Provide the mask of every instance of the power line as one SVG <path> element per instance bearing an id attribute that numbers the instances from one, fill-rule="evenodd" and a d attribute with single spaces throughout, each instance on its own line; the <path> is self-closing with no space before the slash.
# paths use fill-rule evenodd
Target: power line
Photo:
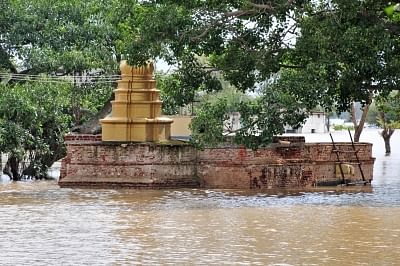
<path id="1" fill-rule="evenodd" d="M 40 82 L 47 83 L 60 83 L 71 82 L 79 84 L 84 84 L 91 83 L 89 84 L 98 83 L 113 83 L 120 79 L 121 79 L 120 75 L 78 75 L 56 76 L 35 75 L 23 74 L 19 74 L 0 72 L 0 78 L 2 79 L 20 81 Z"/>
<path id="2" fill-rule="evenodd" d="M 34 77 L 53 77 L 57 78 L 62 77 L 119 77 L 121 76 L 116 74 L 114 75 L 89 75 L 91 74 L 85 75 L 47 75 L 39 74 L 33 75 L 27 74 L 13 73 L 5 72 L 1 73 L 0 71 L 0 75 L 10 75 L 15 76 Z"/>
<path id="3" fill-rule="evenodd" d="M 67 82 L 79 84 L 85 84 L 108 83 L 114 83 L 119 80 L 121 80 L 121 76 L 113 74 L 114 75 L 67 75 L 63 76 L 51 75 L 41 75 L 43 74 L 38 75 L 22 74 L 16 73 L 0 72 L 0 79 L 20 81 L 38 82 L 45 83 L 65 83 Z M 161 74 L 159 72 L 157 75 L 164 76 L 167 74 Z"/>

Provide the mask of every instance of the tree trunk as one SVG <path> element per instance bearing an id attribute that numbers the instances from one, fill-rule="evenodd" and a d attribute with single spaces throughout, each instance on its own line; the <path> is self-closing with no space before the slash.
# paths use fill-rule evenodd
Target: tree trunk
<path id="1" fill-rule="evenodd" d="M 13 73 L 17 73 L 18 72 L 12 61 L 12 60 L 8 52 L 4 51 L 6 50 L 1 47 L 3 46 L 0 46 L 0 58 L 2 58 L 2 67 L 3 67 L 10 70 L 12 74 Z M 2 81 L 1 77 L 0 80 L 1 81 Z"/>
<path id="2" fill-rule="evenodd" d="M 330 121 L 329 112 L 327 115 L 327 126 L 326 124 L 327 128 L 327 132 L 330 132 Z"/>
<path id="3" fill-rule="evenodd" d="M 9 156 L 9 157 L 3 170 L 3 173 L 9 176 L 11 180 L 16 181 L 20 180 L 21 178 L 21 176 L 19 174 L 19 160 L 14 156 Z"/>
<path id="4" fill-rule="evenodd" d="M 360 138 L 363 128 L 359 126 L 356 126 L 354 134 L 354 142 L 359 142 Z"/>
<path id="5" fill-rule="evenodd" d="M 388 124 L 384 112 L 380 112 L 379 115 L 382 122 L 383 129 L 380 133 L 381 136 L 383 137 L 385 145 L 385 153 L 386 155 L 390 155 L 391 151 L 390 140 L 395 130 L 396 129 L 391 128 L 390 124 L 389 126 Z"/>
<path id="6" fill-rule="evenodd" d="M 391 151 L 390 142 L 390 137 L 384 137 L 385 149 L 385 153 L 386 155 L 390 155 Z"/>
<path id="7" fill-rule="evenodd" d="M 112 106 L 111 101 L 114 100 L 114 95 L 113 93 L 109 100 L 105 103 L 101 110 L 89 120 L 81 125 L 73 128 L 72 131 L 73 132 L 84 134 L 96 134 L 101 132 L 101 128 L 99 120 L 105 117 L 111 112 L 112 108 Z"/>
<path id="8" fill-rule="evenodd" d="M 362 131 L 364 127 L 365 123 L 368 113 L 370 105 L 369 103 L 364 105 L 364 106 L 362 109 L 362 114 L 361 118 L 359 122 L 357 122 L 356 116 L 355 103 L 353 103 L 351 109 L 351 116 L 355 131 L 354 136 L 354 142 L 359 142 Z"/>
<path id="9" fill-rule="evenodd" d="M 74 124 L 76 125 L 80 124 L 81 119 L 82 117 L 80 100 L 81 94 L 81 86 L 82 72 L 78 71 L 74 71 L 73 74 L 74 75 L 73 82 L 73 87 L 71 95 L 71 103 L 73 119 Z"/>

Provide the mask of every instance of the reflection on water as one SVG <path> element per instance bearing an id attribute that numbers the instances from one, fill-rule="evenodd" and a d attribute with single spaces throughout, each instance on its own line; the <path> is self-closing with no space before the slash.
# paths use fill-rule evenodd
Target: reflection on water
<path id="1" fill-rule="evenodd" d="M 377 159 L 375 166 L 375 178 L 372 189 L 313 191 L 248 191 L 226 190 L 173 190 L 157 191 L 60 189 L 55 182 L 26 182 L 12 183 L 5 181 L 0 184 L 0 265 L 136 265 L 286 265 L 354 265 L 358 264 L 375 265 L 397 265 L 400 258 L 400 171 L 399 156 L 393 143 L 393 155 L 386 158 L 379 148 L 374 146 L 374 155 Z M 368 132 L 369 141 L 380 142 L 380 137 Z M 322 136 L 313 135 L 307 137 L 314 138 Z"/>

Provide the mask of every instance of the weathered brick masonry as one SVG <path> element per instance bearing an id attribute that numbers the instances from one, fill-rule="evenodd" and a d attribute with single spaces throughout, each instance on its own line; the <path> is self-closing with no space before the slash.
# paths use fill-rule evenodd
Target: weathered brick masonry
<path id="1" fill-rule="evenodd" d="M 268 147 L 254 151 L 248 149 L 235 147 L 208 149 L 198 151 L 188 144 L 182 143 L 157 144 L 153 143 L 107 143 L 101 142 L 101 135 L 68 135 L 65 139 L 67 146 L 67 156 L 63 159 L 59 184 L 63 187 L 121 187 L 144 188 L 187 188 L 200 187 L 209 188 L 230 188 L 251 189 L 274 188 L 291 188 L 308 187 L 318 185 L 331 185 L 341 183 L 342 177 L 338 178 L 335 170 L 337 159 L 331 143 L 304 143 L 304 138 L 289 138 L 287 142 L 272 144 Z M 361 180 L 361 173 L 358 167 L 351 143 L 336 143 L 341 160 L 354 166 L 354 174 L 345 174 L 346 182 Z M 372 156 L 372 144 L 366 143 L 356 143 L 355 148 L 359 157 L 366 181 L 372 180 L 374 158 Z"/>
<path id="2" fill-rule="evenodd" d="M 123 143 L 105 143 L 101 141 L 101 136 L 93 136 L 87 135 L 83 138 L 78 135 L 71 135 L 64 137 L 67 144 L 67 155 L 62 161 L 59 185 L 63 187 L 123 187 L 148 188 L 199 187 L 200 181 L 196 174 L 196 151 L 189 145 L 184 144 L 178 145 L 159 145 L 152 143 L 125 144 Z"/>

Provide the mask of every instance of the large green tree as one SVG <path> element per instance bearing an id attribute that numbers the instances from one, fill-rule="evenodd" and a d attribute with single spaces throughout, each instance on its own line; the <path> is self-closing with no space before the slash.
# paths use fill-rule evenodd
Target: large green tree
<path id="1" fill-rule="evenodd" d="M 0 149 L 2 153 L 8 155 L 8 159 L 4 171 L 13 180 L 18 180 L 27 176 L 31 177 L 44 178 L 47 176 L 47 169 L 65 153 L 63 142 L 63 136 L 68 130 L 71 123 L 70 106 L 70 97 L 71 85 L 68 83 L 60 83 L 50 86 L 46 83 L 31 82 L 20 84 L 16 84 L 12 86 L 0 85 Z"/>
<path id="2" fill-rule="evenodd" d="M 16 79 L 22 74 L 56 73 L 60 75 L 75 75 L 72 101 L 73 107 L 74 121 L 76 125 L 81 123 L 82 114 L 79 98 L 85 93 L 80 85 L 84 76 L 90 71 L 99 70 L 104 74 L 110 74 L 115 73 L 117 64 L 121 56 L 118 50 L 118 45 L 121 35 L 117 29 L 119 16 L 113 15 L 110 10 L 116 10 L 120 1 L 83 1 L 79 0 L 69 1 L 54 1 L 46 0 L 34 1 L 6 0 L 1 3 L 0 15 L 4 22 L 0 37 L 0 53 L 3 57 L 1 68 L 13 73 Z"/>
<path id="3" fill-rule="evenodd" d="M 150 57 L 161 57 L 168 62 L 177 66 L 177 77 L 193 77 L 185 85 L 185 90 L 191 95 L 200 88 L 218 89 L 220 86 L 205 86 L 205 82 L 213 79 L 216 72 L 223 75 L 224 79 L 243 92 L 250 91 L 271 79 L 278 72 L 276 82 L 266 82 L 271 88 L 275 88 L 273 96 L 282 93 L 276 99 L 284 99 L 288 94 L 295 100 L 290 103 L 301 108 L 313 108 L 318 104 L 329 110 L 349 110 L 353 102 L 361 102 L 364 107 L 364 119 L 372 98 L 377 93 L 384 94 L 398 87 L 400 68 L 398 57 L 399 49 L 398 29 L 397 24 L 387 18 L 383 11 L 389 1 L 357 1 L 337 0 L 305 1 L 277 0 L 268 2 L 253 0 L 219 1 L 156 1 L 149 0 L 137 6 L 139 15 L 135 21 L 138 28 L 134 35 L 133 41 L 125 47 L 131 63 L 141 62 Z M 269 96 L 270 90 L 263 90 L 260 98 L 266 100 L 258 104 L 268 106 Z M 278 133 L 273 124 L 259 127 L 272 133 Z M 358 141 L 363 125 L 356 123 L 355 141 Z M 206 63 L 198 64 L 200 56 L 208 59 Z M 258 116 L 259 109 L 254 108 L 253 118 Z M 291 106 L 287 110 L 294 110 Z"/>
<path id="4" fill-rule="evenodd" d="M 69 115 L 68 127 L 76 130 L 91 131 L 93 126 L 82 127 L 82 123 L 87 122 L 93 116 L 96 123 L 101 116 L 105 116 L 109 110 L 110 103 L 102 108 L 105 102 L 109 102 L 112 89 L 112 78 L 100 80 L 94 78 L 93 73 L 109 76 L 117 73 L 117 67 L 120 60 L 127 31 L 125 25 L 131 11 L 131 5 L 137 1 L 121 1 L 117 0 L 103 1 L 64 0 L 60 1 L 42 0 L 35 1 L 5 0 L 0 2 L 0 81 L 6 86 L 1 91 L 2 105 L 1 122 L 1 152 L 9 154 L 8 168 L 13 178 L 17 179 L 24 175 L 43 176 L 43 171 L 20 170 L 25 169 L 42 169 L 63 156 L 61 147 L 63 143 L 62 135 L 65 131 L 66 123 L 60 124 L 62 134 L 56 137 L 48 130 L 54 130 L 50 123 L 42 121 L 50 118 L 55 121 Z M 45 97 L 60 97 L 65 100 L 64 96 L 50 93 L 60 86 L 58 76 L 73 76 L 72 85 L 68 91 L 68 105 L 63 105 L 62 111 L 51 105 L 57 105 L 61 99 L 51 100 Z M 41 110 L 42 107 L 49 112 L 41 112 L 43 120 L 31 119 L 24 120 L 15 118 L 27 112 L 28 108 Z M 22 167 L 24 156 L 34 151 L 35 156 L 31 157 L 27 167 Z M 43 146 L 29 145 L 22 141 L 25 137 L 30 141 L 40 140 Z M 27 89 L 27 81 L 33 94 L 21 93 L 22 88 Z M 43 101 L 30 99 L 36 94 L 43 96 Z M 49 95 L 43 92 L 45 86 L 49 90 Z M 39 153 L 42 147 L 50 150 Z M 52 108 L 57 111 L 52 115 Z M 13 102 L 10 98 L 19 100 Z M 52 141 L 57 142 L 53 146 Z"/>
<path id="5" fill-rule="evenodd" d="M 301 1 L 288 1 L 280 0 L 270 1 L 266 4 L 261 1 L 238 0 L 222 1 L 209 0 L 205 1 L 175 1 L 167 0 L 157 1 L 144 1 L 135 8 L 136 19 L 131 23 L 136 23 L 137 31 L 133 33 L 132 42 L 126 43 L 125 49 L 131 63 L 143 62 L 149 58 L 161 57 L 169 63 L 177 66 L 177 72 L 183 78 L 188 76 L 192 77 L 192 82 L 187 84 L 195 89 L 213 79 L 212 71 L 222 71 L 225 79 L 242 91 L 253 89 L 257 82 L 263 82 L 274 72 L 278 71 L 282 63 L 282 57 L 288 45 L 284 40 L 294 28 L 290 23 L 289 13 L 302 5 Z M 199 57 L 205 57 L 209 59 L 206 64 L 198 64 Z M 207 88 L 213 89 L 208 83 Z"/>
<path id="6" fill-rule="evenodd" d="M 342 111 L 351 109 L 351 113 L 355 113 L 353 103 L 357 101 L 362 103 L 364 110 L 360 123 L 356 122 L 353 114 L 353 121 L 355 125 L 355 142 L 359 139 L 370 104 L 374 95 L 379 94 L 386 95 L 392 90 L 397 88 L 400 76 L 400 62 L 397 55 L 400 50 L 398 35 L 391 21 L 388 21 L 383 11 L 388 1 L 350 1 L 337 0 L 333 1 L 322 1 L 316 4 L 299 19 L 300 31 L 294 51 L 290 56 L 290 60 L 299 66 L 299 75 L 324 80 L 323 84 L 317 81 L 313 86 L 316 96 L 323 96 L 323 105 L 328 107 L 335 105 Z M 300 86 L 295 89 L 299 89 L 299 95 L 307 95 L 306 91 L 309 91 L 309 87 Z"/>
<path id="7" fill-rule="evenodd" d="M 109 10 L 112 6 L 113 1 L 52 1 L 48 0 L 34 1 L 6 0 L 1 3 L 2 7 L 0 10 L 2 21 L 1 25 L 2 29 L 0 46 L 1 52 L 4 56 L 2 63 L 2 67 L 14 73 L 21 71 L 32 74 L 58 72 L 62 74 L 71 74 L 75 72 L 100 68 L 105 69 L 113 69 L 115 65 L 114 57 L 117 53 L 114 39 L 117 38 L 115 29 L 107 18 Z"/>
<path id="8" fill-rule="evenodd" d="M 178 95 L 177 104 L 186 104 L 193 100 L 198 91 L 210 93 L 223 89 L 220 80 L 225 80 L 242 92 L 253 91 L 268 79 L 272 73 L 276 73 L 285 63 L 284 55 L 291 46 L 284 40 L 294 28 L 290 23 L 291 12 L 302 6 L 302 2 L 277 0 L 268 2 L 243 0 L 231 1 L 145 1 L 136 7 L 137 16 L 135 22 L 138 30 L 134 33 L 133 41 L 125 46 L 130 63 L 137 64 L 149 58 L 159 57 L 177 67 L 170 85 L 172 95 Z M 278 102 L 291 94 L 279 95 L 278 90 L 271 93 L 263 90 L 259 99 L 240 103 L 233 108 L 231 104 L 225 104 L 223 99 L 220 103 L 205 104 L 192 124 L 193 135 L 200 143 L 207 139 L 210 145 L 215 142 L 212 138 L 221 139 L 217 134 L 203 135 L 215 131 L 213 120 L 224 121 L 224 113 L 236 110 L 242 112 L 241 121 L 244 130 L 237 134 L 236 141 L 252 147 L 269 143 L 271 136 L 282 131 L 283 116 L 284 110 L 279 110 L 283 106 L 287 110 L 293 110 L 301 107 L 294 101 Z M 267 114 L 274 116 L 268 118 Z M 270 105 L 265 103 L 271 101 Z"/>

